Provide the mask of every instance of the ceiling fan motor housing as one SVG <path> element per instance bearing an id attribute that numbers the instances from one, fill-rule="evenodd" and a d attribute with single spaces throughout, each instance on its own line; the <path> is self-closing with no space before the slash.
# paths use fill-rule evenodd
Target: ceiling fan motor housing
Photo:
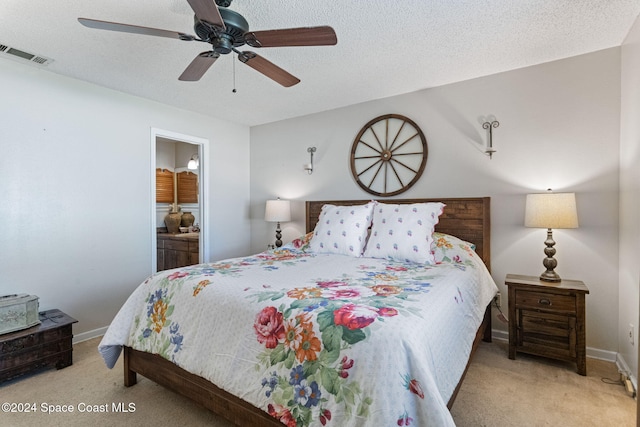
<path id="1" fill-rule="evenodd" d="M 194 17 L 195 24 L 194 29 L 199 38 L 212 44 L 214 51 L 221 54 L 228 54 L 235 48 L 245 44 L 244 34 L 249 31 L 249 24 L 243 16 L 236 12 L 229 9 L 221 9 L 219 11 L 225 25 L 225 30 L 207 22 Z"/>

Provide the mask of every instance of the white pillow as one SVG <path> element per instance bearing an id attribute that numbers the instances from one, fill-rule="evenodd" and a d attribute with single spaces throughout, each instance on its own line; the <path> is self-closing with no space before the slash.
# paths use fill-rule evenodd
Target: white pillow
<path id="1" fill-rule="evenodd" d="M 327 204 L 323 206 L 310 243 L 310 250 L 317 253 L 332 253 L 343 254 L 357 257 L 361 256 L 366 242 L 367 232 L 371 223 L 372 211 L 374 204 L 371 202 L 364 205 L 350 206 L 339 206 Z"/>
<path id="2" fill-rule="evenodd" d="M 395 260 L 421 263 L 434 264 L 435 260 L 431 248 L 433 240 L 432 234 L 442 212 L 445 204 L 437 202 L 402 204 L 395 204 L 377 203 L 373 210 L 373 222 L 370 236 L 364 253 L 364 257 L 381 258 L 391 258 Z"/>

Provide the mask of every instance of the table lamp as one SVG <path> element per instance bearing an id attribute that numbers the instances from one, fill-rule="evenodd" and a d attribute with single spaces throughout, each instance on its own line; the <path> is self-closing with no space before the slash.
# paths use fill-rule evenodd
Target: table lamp
<path id="1" fill-rule="evenodd" d="M 267 200 L 265 212 L 265 221 L 270 222 L 277 222 L 276 233 L 275 247 L 280 247 L 282 246 L 280 222 L 290 221 L 291 219 L 290 202 L 286 200 L 280 200 L 279 198 L 276 200 Z"/>
<path id="2" fill-rule="evenodd" d="M 543 250 L 547 257 L 542 261 L 546 271 L 540 276 L 540 280 L 551 282 L 560 282 L 561 278 L 554 270 L 557 265 L 557 261 L 554 257 L 556 250 L 554 247 L 555 243 L 552 236 L 552 229 L 573 228 L 578 228 L 578 221 L 575 197 L 575 193 L 552 193 L 549 189 L 548 193 L 530 194 L 526 195 L 525 224 L 526 227 L 542 228 L 547 228 L 547 238 L 545 242 L 546 248 Z"/>

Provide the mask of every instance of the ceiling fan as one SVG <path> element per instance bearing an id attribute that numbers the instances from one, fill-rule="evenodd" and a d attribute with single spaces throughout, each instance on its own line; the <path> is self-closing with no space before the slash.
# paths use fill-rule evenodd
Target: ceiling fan
<path id="1" fill-rule="evenodd" d="M 238 55 L 238 60 L 285 87 L 289 87 L 301 82 L 298 78 L 252 51 L 239 51 L 239 47 L 245 44 L 255 48 L 270 47 L 335 45 L 338 41 L 335 32 L 330 26 L 305 27 L 257 31 L 250 31 L 248 23 L 242 15 L 227 8 L 233 0 L 187 0 L 195 15 L 194 29 L 196 36 L 179 32 L 84 18 L 77 19 L 85 27 L 115 31 L 179 39 L 185 41 L 198 41 L 212 44 L 212 50 L 200 53 L 187 67 L 178 79 L 184 81 L 198 81 L 220 56 L 234 52 Z"/>

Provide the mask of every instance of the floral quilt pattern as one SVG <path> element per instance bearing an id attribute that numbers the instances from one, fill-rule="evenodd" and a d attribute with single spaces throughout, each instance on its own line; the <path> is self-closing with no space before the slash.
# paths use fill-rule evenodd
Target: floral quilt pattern
<path id="1" fill-rule="evenodd" d="M 330 402 L 341 405 L 345 413 L 366 417 L 372 400 L 357 382 L 349 378 L 349 371 L 358 363 L 348 355 L 355 346 L 373 332 L 372 324 L 397 316 L 420 315 L 419 310 L 407 310 L 404 304 L 412 299 L 412 294 L 428 292 L 431 285 L 429 280 L 434 277 L 425 267 L 416 265 L 403 266 L 387 265 L 383 270 L 373 270 L 365 266 L 359 266 L 360 275 L 350 280 L 318 281 L 313 285 L 285 290 L 260 290 L 250 296 L 258 302 L 267 301 L 281 303 L 278 307 L 270 305 L 262 309 L 256 317 L 254 328 L 257 340 L 266 347 L 259 357 L 261 365 L 269 369 L 276 368 L 268 378 L 263 378 L 261 383 L 265 390 L 265 396 L 270 398 L 269 413 L 278 418 L 285 424 L 295 426 L 308 426 L 314 417 L 324 425 L 331 420 Z M 418 381 L 404 378 L 407 388 L 415 393 Z M 404 414 L 400 417 L 408 423 L 409 417 Z"/>
<path id="2" fill-rule="evenodd" d="M 455 251 L 455 259 L 448 258 L 431 265 L 310 252 L 307 235 L 280 249 L 254 255 L 157 273 L 140 285 L 115 319 L 102 341 L 100 348 L 128 345 L 139 350 L 155 353 L 243 398 L 288 426 L 305 426 L 454 425 L 446 404 L 464 369 L 475 331 L 496 288 L 480 259 L 462 247 Z"/>

